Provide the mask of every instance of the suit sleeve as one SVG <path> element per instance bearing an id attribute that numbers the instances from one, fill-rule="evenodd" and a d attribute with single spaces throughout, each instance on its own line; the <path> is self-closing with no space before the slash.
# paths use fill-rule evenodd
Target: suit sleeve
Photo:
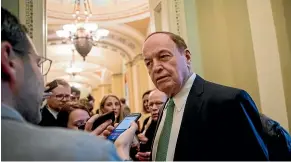
<path id="1" fill-rule="evenodd" d="M 248 93 L 244 91 L 240 91 L 240 92 L 236 94 L 234 99 L 230 101 L 227 101 L 224 107 L 220 118 L 223 123 L 219 122 L 221 127 L 225 132 L 221 137 L 221 138 L 224 143 L 220 143 L 226 148 L 227 148 L 229 156 L 233 159 L 246 160 L 268 160 L 269 158 L 268 151 L 264 141 L 263 140 L 263 130 L 258 110 L 254 102 L 251 98 Z"/>

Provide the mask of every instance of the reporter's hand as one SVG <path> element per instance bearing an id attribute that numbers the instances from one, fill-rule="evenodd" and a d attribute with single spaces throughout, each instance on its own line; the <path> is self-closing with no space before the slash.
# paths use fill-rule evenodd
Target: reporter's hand
<path id="1" fill-rule="evenodd" d="M 129 153 L 130 148 L 133 141 L 134 136 L 136 131 L 137 131 L 138 127 L 136 123 L 134 122 L 132 122 L 130 128 L 128 129 L 120 135 L 117 139 L 114 144 L 115 144 L 117 151 L 119 155 L 122 159 L 128 159 L 130 158 Z"/>
<path id="2" fill-rule="evenodd" d="M 142 161 L 149 161 L 150 160 L 150 156 L 151 152 L 138 152 L 135 157 L 139 160 Z"/>
<path id="3" fill-rule="evenodd" d="M 140 142 L 144 144 L 147 143 L 148 139 L 144 134 L 138 134 L 138 138 L 140 141 Z"/>
<path id="4" fill-rule="evenodd" d="M 99 116 L 101 116 L 97 114 L 93 116 L 86 122 L 85 129 L 85 131 L 90 132 L 92 133 L 90 134 L 93 134 L 97 136 L 101 136 L 105 138 L 107 138 L 113 130 L 114 128 L 115 127 L 111 126 L 112 120 L 107 120 L 107 121 L 103 123 L 95 129 L 93 131 L 92 128 L 93 124 L 96 119 L 98 119 Z"/>

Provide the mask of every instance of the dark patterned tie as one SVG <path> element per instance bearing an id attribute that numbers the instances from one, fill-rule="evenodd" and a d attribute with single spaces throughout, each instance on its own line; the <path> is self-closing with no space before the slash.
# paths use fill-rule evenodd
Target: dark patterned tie
<path id="1" fill-rule="evenodd" d="M 173 115 L 175 104 L 172 98 L 171 97 L 166 107 L 166 111 L 167 110 L 165 119 L 163 127 L 161 132 L 156 155 L 156 161 L 166 161 L 167 154 L 169 141 L 171 132 L 171 129 L 173 121 Z"/>

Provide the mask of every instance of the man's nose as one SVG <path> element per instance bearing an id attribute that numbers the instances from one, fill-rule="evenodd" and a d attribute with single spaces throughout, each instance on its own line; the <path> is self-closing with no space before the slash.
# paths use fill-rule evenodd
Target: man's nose
<path id="1" fill-rule="evenodd" d="M 71 99 L 67 97 L 64 97 L 62 101 L 65 102 L 69 101 Z"/>
<path id="2" fill-rule="evenodd" d="M 160 73 L 163 69 L 160 62 L 156 60 L 153 60 L 153 72 L 156 73 Z"/>
<path id="3" fill-rule="evenodd" d="M 158 110 L 158 106 L 155 104 L 153 104 L 152 109 L 154 111 Z"/>

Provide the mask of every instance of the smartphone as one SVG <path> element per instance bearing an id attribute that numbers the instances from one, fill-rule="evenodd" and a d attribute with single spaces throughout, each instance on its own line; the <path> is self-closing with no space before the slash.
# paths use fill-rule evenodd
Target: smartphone
<path id="1" fill-rule="evenodd" d="M 132 122 L 135 122 L 140 118 L 141 114 L 142 113 L 133 113 L 129 115 L 124 118 L 119 124 L 112 132 L 108 137 L 108 139 L 114 142 L 121 134 L 129 128 Z"/>
<path id="2" fill-rule="evenodd" d="M 111 119 L 113 124 L 115 120 L 115 116 L 114 111 L 110 111 L 112 112 L 109 112 L 100 116 L 95 120 L 93 124 L 92 129 L 93 130 L 95 129 L 103 123 L 106 122 L 106 121 Z"/>
<path id="3" fill-rule="evenodd" d="M 77 128 L 80 130 L 85 130 L 85 124 L 80 126 Z"/>

